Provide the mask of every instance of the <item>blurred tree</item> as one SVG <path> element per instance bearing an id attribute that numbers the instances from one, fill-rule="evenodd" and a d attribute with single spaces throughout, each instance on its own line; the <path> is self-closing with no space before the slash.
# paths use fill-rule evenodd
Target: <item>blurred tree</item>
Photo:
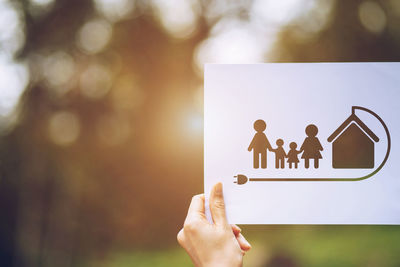
<path id="1" fill-rule="evenodd" d="M 363 0 L 351 1 L 339 1 L 325 0 L 319 2 L 311 12 L 293 21 L 280 31 L 275 50 L 270 54 L 275 55 L 274 60 L 281 62 L 351 62 L 360 62 L 399 61 L 400 57 L 400 26 L 400 9 L 398 1 L 367 1 Z"/>
<path id="2" fill-rule="evenodd" d="M 196 75 L 192 63 L 195 46 L 208 35 L 208 26 L 201 16 L 196 21 L 196 27 L 187 38 L 175 38 L 166 32 L 149 1 L 135 1 L 133 8 L 129 2 L 125 3 L 132 11 L 120 20 L 110 21 L 96 10 L 99 1 L 57 0 L 44 7 L 37 7 L 33 1 L 20 0 L 16 5 L 23 13 L 26 42 L 16 58 L 27 60 L 30 67 L 31 81 L 21 100 L 17 125 L 1 139 L 2 184 L 0 191 L 3 215 L 2 226 L 2 266 L 76 266 L 84 259 L 102 256 L 111 251 L 135 247 L 158 247 L 175 241 L 175 236 L 182 222 L 188 200 L 195 193 L 202 191 L 202 136 L 188 137 L 181 125 L 195 100 L 194 96 L 202 83 L 202 78 Z"/>

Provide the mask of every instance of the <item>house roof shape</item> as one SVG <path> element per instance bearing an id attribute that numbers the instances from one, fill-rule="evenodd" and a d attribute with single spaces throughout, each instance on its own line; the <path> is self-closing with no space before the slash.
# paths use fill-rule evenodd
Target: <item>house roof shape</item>
<path id="1" fill-rule="evenodd" d="M 374 141 L 378 143 L 379 139 L 354 113 L 353 113 L 328 137 L 328 142 L 331 142 L 335 140 L 336 138 L 350 123 L 355 122 L 356 122 L 359 127 Z"/>

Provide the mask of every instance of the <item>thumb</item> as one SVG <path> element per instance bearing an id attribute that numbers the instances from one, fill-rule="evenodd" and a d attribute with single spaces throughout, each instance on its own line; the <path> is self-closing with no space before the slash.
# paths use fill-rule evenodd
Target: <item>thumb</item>
<path id="1" fill-rule="evenodd" d="M 213 220 L 216 225 L 227 225 L 227 222 L 225 210 L 225 205 L 223 195 L 222 187 L 222 183 L 217 183 L 212 189 L 210 197 L 210 209 L 212 217 Z"/>

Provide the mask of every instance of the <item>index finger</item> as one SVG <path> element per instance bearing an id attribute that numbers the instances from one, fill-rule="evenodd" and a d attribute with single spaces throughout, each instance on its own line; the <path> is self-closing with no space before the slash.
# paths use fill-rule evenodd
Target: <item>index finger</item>
<path id="1" fill-rule="evenodd" d="M 193 196 L 189 207 L 187 215 L 186 220 L 191 219 L 198 218 L 202 219 L 206 219 L 205 213 L 204 194 L 199 194 L 194 196 Z"/>

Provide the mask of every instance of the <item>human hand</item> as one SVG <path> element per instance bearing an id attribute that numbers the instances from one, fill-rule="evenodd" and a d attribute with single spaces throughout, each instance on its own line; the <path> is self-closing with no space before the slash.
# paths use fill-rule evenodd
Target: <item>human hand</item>
<path id="1" fill-rule="evenodd" d="M 196 266 L 242 266 L 244 253 L 252 247 L 250 245 L 242 235 L 240 228 L 235 225 L 229 225 L 226 218 L 224 202 L 221 183 L 217 183 L 213 188 L 210 195 L 210 208 L 212 217 L 214 224 L 209 223 L 205 215 L 204 194 L 193 196 L 184 225 L 178 234 L 177 238 L 179 243 L 187 252 Z"/>

